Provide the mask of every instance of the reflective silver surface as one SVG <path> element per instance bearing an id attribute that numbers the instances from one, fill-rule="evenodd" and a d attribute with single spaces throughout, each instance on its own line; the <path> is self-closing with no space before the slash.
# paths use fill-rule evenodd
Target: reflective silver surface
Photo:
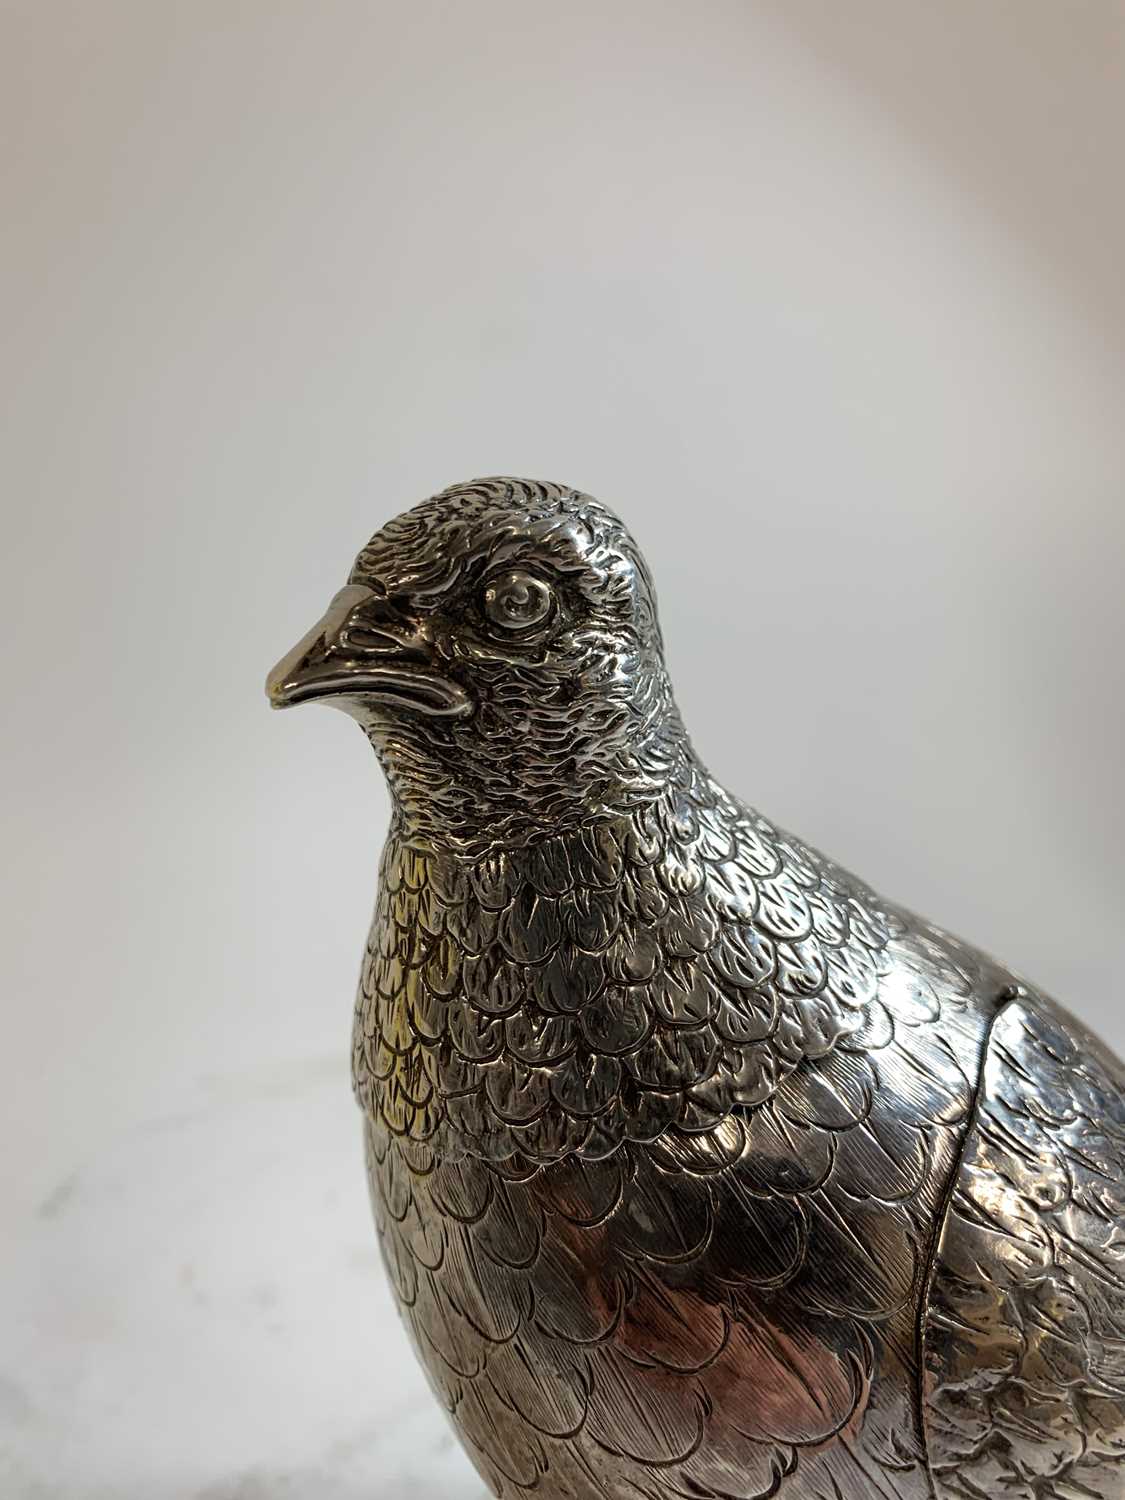
<path id="1" fill-rule="evenodd" d="M 463 1442 L 496 1496 L 576 1500 L 748 1500 L 752 1497 L 1101 1496 L 1125 1494 L 1125 1359 L 1121 1205 L 1124 1126 L 1120 1064 L 1049 1000 L 1031 993 L 995 962 L 884 899 L 720 788 L 692 751 L 671 696 L 648 571 L 620 521 L 596 500 L 555 485 L 496 478 L 456 487 L 388 523 L 363 551 L 326 617 L 269 677 L 275 705 L 326 697 L 362 724 L 388 776 L 394 808 L 356 1007 L 353 1062 L 374 1210 L 386 1265 L 418 1353 Z"/>

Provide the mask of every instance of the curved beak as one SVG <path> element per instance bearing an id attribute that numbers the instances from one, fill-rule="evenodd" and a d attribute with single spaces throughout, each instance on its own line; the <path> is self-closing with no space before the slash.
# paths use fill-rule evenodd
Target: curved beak
<path id="1" fill-rule="evenodd" d="M 472 700 L 463 688 L 435 669 L 427 638 L 419 629 L 403 630 L 399 621 L 392 623 L 380 619 L 378 598 L 371 588 L 350 584 L 337 592 L 324 616 L 269 673 L 265 689 L 273 708 L 285 708 L 303 702 L 326 698 L 361 698 L 439 716 L 461 716 L 472 711 Z"/>

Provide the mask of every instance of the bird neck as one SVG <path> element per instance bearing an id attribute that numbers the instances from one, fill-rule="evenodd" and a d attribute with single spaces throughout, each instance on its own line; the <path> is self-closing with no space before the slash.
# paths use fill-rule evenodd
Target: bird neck
<path id="1" fill-rule="evenodd" d="M 393 806 L 392 826 L 399 839 L 434 856 L 470 863 L 494 853 L 517 854 L 593 825 L 627 821 L 640 810 L 671 800 L 701 772 L 669 689 L 643 719 L 633 719 L 624 733 L 618 725 L 570 739 L 561 754 L 558 741 L 536 735 L 466 735 L 459 744 L 453 731 L 417 733 L 412 726 L 368 733 L 387 779 Z"/>
<path id="2" fill-rule="evenodd" d="M 623 840 L 641 826 L 671 826 L 675 808 L 686 799 L 697 798 L 709 802 L 726 795 L 710 776 L 685 736 L 669 749 L 659 777 L 641 774 L 625 776 L 610 786 L 603 783 L 602 797 L 565 800 L 550 811 L 522 807 L 497 809 L 490 826 L 475 833 L 456 834 L 450 827 L 411 817 L 409 807 L 392 793 L 392 814 L 387 838 L 438 865 L 472 870 L 485 861 L 501 860 L 517 872 L 542 867 L 544 858 L 604 839 Z"/>

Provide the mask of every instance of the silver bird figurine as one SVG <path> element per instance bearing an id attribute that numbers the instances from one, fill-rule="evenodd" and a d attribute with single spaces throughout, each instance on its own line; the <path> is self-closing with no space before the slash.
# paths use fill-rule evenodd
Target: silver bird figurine
<path id="1" fill-rule="evenodd" d="M 1120 1062 L 1068 1012 L 990 958 L 884 898 L 726 792 L 694 754 L 671 695 L 649 571 L 628 531 L 604 504 L 561 485 L 497 477 L 453 487 L 391 521 L 369 541 L 323 619 L 268 678 L 275 706 L 324 699 L 362 725 L 386 774 L 394 807 L 355 1010 L 353 1065 L 374 1212 L 386 1267 L 420 1361 L 480 1474 L 502 1500 L 981 1500 L 1080 1500 L 1125 1495 L 1125 1073 Z"/>

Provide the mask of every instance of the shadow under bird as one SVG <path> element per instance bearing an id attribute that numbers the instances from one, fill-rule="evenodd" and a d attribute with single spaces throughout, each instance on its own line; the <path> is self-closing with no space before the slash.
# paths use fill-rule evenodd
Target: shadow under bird
<path id="1" fill-rule="evenodd" d="M 1071 1015 L 993 960 L 877 894 L 720 787 L 694 753 L 671 696 L 649 571 L 629 533 L 607 506 L 563 486 L 500 477 L 457 486 L 389 522 L 364 549 L 323 619 L 269 677 L 273 704 L 331 701 L 359 721 L 385 770 L 394 806 L 355 1011 L 353 1063 L 374 1212 L 386 1266 L 419 1358 L 469 1454 L 496 1497 L 546 1500 L 872 1500 L 989 1496 L 1012 1500 L 1125 1496 L 1125 1101 L 1122 1064 Z"/>

